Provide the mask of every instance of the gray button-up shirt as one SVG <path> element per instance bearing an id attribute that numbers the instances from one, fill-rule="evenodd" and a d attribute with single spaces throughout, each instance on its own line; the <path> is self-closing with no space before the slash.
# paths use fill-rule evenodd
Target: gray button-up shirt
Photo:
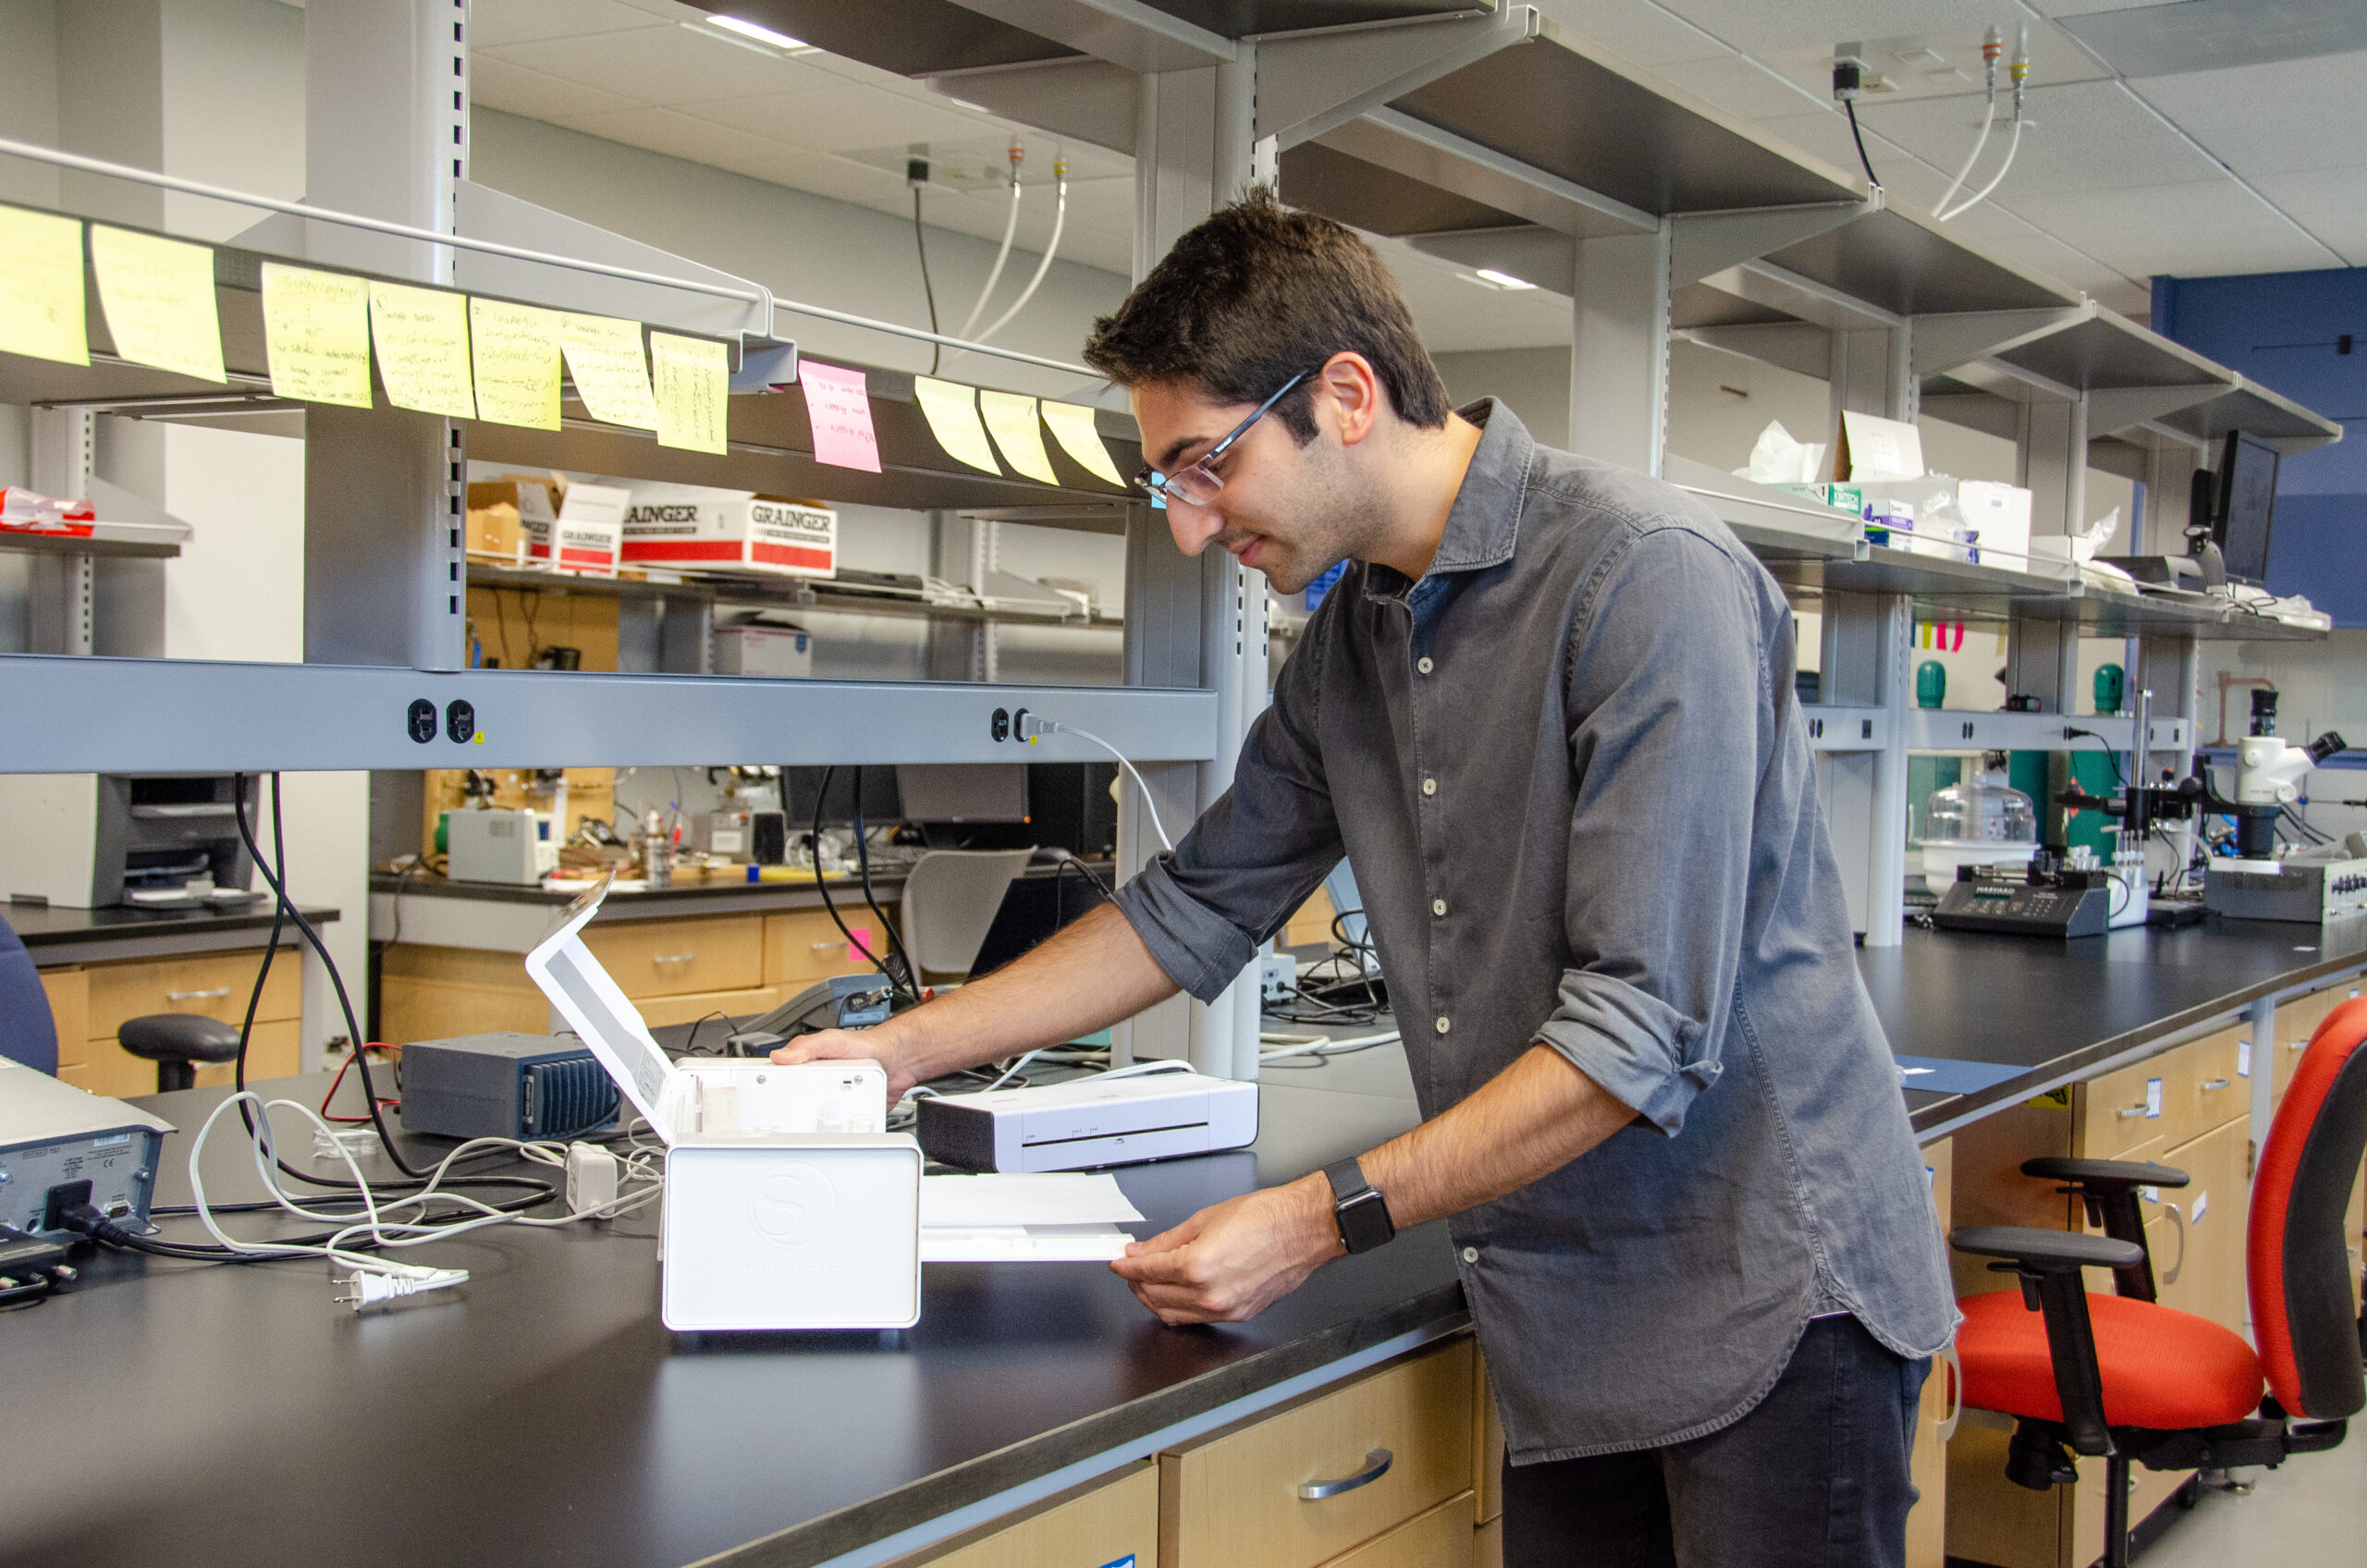
<path id="1" fill-rule="evenodd" d="M 1928 1356 L 1948 1342 L 1956 1317 L 1940 1234 L 1888 1047 L 1862 985 L 1795 693 L 1792 615 L 1772 579 L 1701 503 L 1641 474 L 1537 446 L 1512 413 L 1490 400 L 1464 411 L 1484 429 L 1414 614 L 1402 573 L 1355 562 L 1318 609 L 1245 743 L 1232 790 L 1119 895 L 1119 904 L 1165 971 L 1194 996 L 1213 1000 L 1345 852 L 1355 870 L 1425 1116 L 1458 1103 L 1541 1041 L 1639 1114 L 1629 1126 L 1558 1171 L 1450 1221 L 1516 1463 L 1665 1445 L 1731 1424 L 1767 1393 L 1810 1316 L 1846 1309 L 1898 1354 Z"/>

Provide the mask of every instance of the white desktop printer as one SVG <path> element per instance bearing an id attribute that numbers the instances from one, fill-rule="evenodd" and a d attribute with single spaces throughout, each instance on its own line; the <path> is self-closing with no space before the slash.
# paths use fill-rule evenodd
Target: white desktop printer
<path id="1" fill-rule="evenodd" d="M 874 1061 L 829 1061 L 786 1068 L 765 1060 L 669 1061 L 636 1010 L 580 938 L 607 892 L 607 880 L 578 898 L 559 929 L 527 956 L 526 970 L 667 1146 L 661 1228 L 661 1319 L 676 1331 L 895 1329 L 919 1319 L 921 1150 L 911 1135 L 886 1133 L 886 1075 Z"/>
<path id="2" fill-rule="evenodd" d="M 1180 1062 L 1175 1070 L 1118 1076 L 1098 1075 L 1047 1086 L 922 1098 L 918 1102 L 916 1133 L 927 1157 L 969 1170 L 1006 1172 L 1061 1171 L 1245 1147 L 1257 1133 L 1257 1084 L 1197 1074 Z"/>

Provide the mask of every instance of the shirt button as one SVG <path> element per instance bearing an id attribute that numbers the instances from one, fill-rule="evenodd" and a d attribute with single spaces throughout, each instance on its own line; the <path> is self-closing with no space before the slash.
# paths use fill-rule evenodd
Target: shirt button
<path id="1" fill-rule="evenodd" d="M 1417 668 L 1419 673 L 1426 675 L 1432 673 L 1433 668 L 1433 660 L 1427 655 L 1418 659 Z"/>
<path id="2" fill-rule="evenodd" d="M 1443 917 L 1447 911 L 1446 901 L 1442 899 L 1433 899 L 1432 908 L 1434 915 Z"/>
<path id="3" fill-rule="evenodd" d="M 1475 1247 L 1466 1246 L 1462 1251 L 1462 1258 L 1467 1264 L 1475 1264 L 1478 1259 L 1478 1250 Z"/>
<path id="4" fill-rule="evenodd" d="M 1442 1035 L 1447 1034 L 1451 1027 L 1451 1019 L 1445 1015 L 1441 1015 L 1436 1019 L 1435 1023 L 1436 1032 Z"/>
<path id="5" fill-rule="evenodd" d="M 1437 792 L 1437 783 L 1434 778 L 1425 778 L 1421 786 L 1422 791 L 1425 796 L 1434 796 Z"/>

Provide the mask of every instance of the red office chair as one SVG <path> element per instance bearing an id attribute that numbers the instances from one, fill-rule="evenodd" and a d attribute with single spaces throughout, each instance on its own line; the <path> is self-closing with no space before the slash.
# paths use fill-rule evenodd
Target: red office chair
<path id="1" fill-rule="evenodd" d="M 2157 1305 L 2136 1191 L 2140 1186 L 2185 1187 L 2187 1173 L 2147 1162 L 2036 1158 L 2020 1169 L 2079 1196 L 2103 1236 L 2003 1227 L 1956 1229 L 1951 1239 L 1958 1251 L 2006 1259 L 1989 1268 L 2019 1277 L 2021 1291 L 1966 1297 L 1956 1342 L 1966 1404 L 2017 1416 L 2007 1464 L 2009 1479 L 2037 1491 L 2077 1479 L 2072 1454 L 2106 1455 L 2104 1563 L 2124 1568 L 2128 1560 L 2128 1485 L 2132 1462 L 2156 1471 L 2279 1464 L 2288 1454 L 2326 1451 L 2344 1440 L 2348 1416 L 2367 1404 L 2361 1354 L 2367 1328 L 2355 1307 L 2343 1219 L 2367 1140 L 2367 998 L 2337 1007 L 2315 1033 L 2259 1155 L 2250 1215 L 2248 1276 L 2257 1350 L 2214 1322 Z M 2115 1270 L 2116 1295 L 2085 1294 L 2079 1270 L 2092 1266 Z"/>

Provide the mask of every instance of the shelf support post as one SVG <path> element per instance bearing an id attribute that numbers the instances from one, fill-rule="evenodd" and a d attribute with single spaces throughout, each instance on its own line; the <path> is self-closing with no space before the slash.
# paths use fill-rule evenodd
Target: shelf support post
<path id="1" fill-rule="evenodd" d="M 95 651 L 95 564 L 91 555 L 29 556 L 28 653 L 88 655 Z M 95 417 L 88 409 L 33 409 L 30 415 L 31 487 L 37 493 L 63 498 L 87 496 L 94 469 Z"/>
<path id="2" fill-rule="evenodd" d="M 1666 417 L 1672 233 L 1669 219 L 1646 233 L 1584 238 L 1575 242 L 1569 446 L 1575 451 L 1656 475 L 1661 474 Z"/>

